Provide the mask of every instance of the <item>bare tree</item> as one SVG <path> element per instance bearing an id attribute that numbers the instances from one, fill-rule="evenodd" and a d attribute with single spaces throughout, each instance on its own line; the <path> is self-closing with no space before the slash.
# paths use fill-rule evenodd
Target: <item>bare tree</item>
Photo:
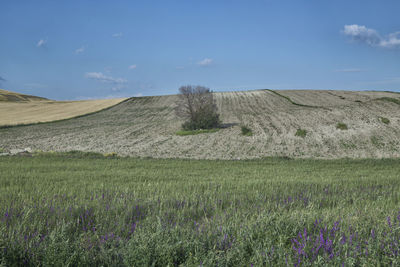
<path id="1" fill-rule="evenodd" d="M 218 127 L 220 123 L 218 111 L 214 97 L 212 91 L 208 88 L 201 86 L 193 86 L 189 85 L 187 86 L 183 86 L 179 88 L 179 92 L 180 92 L 175 111 L 178 116 L 186 120 L 186 121 L 182 126 L 183 128 L 188 130 L 203 129 L 207 129 L 214 128 Z"/>

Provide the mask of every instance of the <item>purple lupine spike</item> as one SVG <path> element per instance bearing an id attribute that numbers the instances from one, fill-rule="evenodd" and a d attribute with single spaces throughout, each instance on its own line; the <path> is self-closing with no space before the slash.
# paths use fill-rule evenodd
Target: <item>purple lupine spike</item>
<path id="1" fill-rule="evenodd" d="M 387 220 L 388 225 L 391 229 L 392 226 L 391 221 L 391 217 L 389 216 L 388 215 Z"/>
<path id="2" fill-rule="evenodd" d="M 373 228 L 371 231 L 371 236 L 374 240 L 375 238 L 375 231 Z"/>
<path id="3" fill-rule="evenodd" d="M 324 244 L 324 239 L 322 230 L 320 230 L 320 243 L 323 244 Z"/>
<path id="4" fill-rule="evenodd" d="M 303 238 L 306 242 L 307 238 L 307 232 L 306 228 L 304 228 L 303 234 Z"/>

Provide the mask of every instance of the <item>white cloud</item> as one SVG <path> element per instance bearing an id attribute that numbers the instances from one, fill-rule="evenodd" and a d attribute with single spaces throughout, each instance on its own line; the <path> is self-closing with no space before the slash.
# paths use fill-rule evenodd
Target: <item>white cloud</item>
<path id="1" fill-rule="evenodd" d="M 130 69 L 136 69 L 137 67 L 137 66 L 135 63 L 134 65 L 130 65 L 129 68 Z"/>
<path id="2" fill-rule="evenodd" d="M 199 62 L 198 61 L 198 65 L 203 66 L 208 66 L 212 64 L 213 63 L 213 59 L 207 58 L 204 59 Z"/>
<path id="3" fill-rule="evenodd" d="M 391 33 L 388 36 L 382 37 L 376 30 L 365 27 L 367 26 L 352 24 L 354 25 L 345 25 L 342 32 L 346 35 L 352 38 L 352 40 L 364 43 L 374 47 L 393 48 L 400 48 L 400 32 Z"/>
<path id="4" fill-rule="evenodd" d="M 86 48 L 86 46 L 83 46 L 75 50 L 75 54 L 79 54 L 84 52 Z"/>
<path id="5" fill-rule="evenodd" d="M 142 97 L 144 95 L 142 93 L 138 93 L 133 96 L 135 97 Z"/>
<path id="6" fill-rule="evenodd" d="M 388 38 L 384 40 L 381 41 L 381 46 L 384 47 L 389 48 L 393 48 L 400 47 L 400 32 L 396 32 L 396 33 L 389 34 Z"/>
<path id="7" fill-rule="evenodd" d="M 119 84 L 126 83 L 127 81 L 126 79 L 120 78 L 114 78 L 110 76 L 107 76 L 100 72 L 89 72 L 85 74 L 86 79 L 87 78 L 92 79 L 105 83 Z"/>
<path id="8" fill-rule="evenodd" d="M 40 47 L 44 46 L 47 42 L 48 41 L 44 39 L 40 39 L 37 44 L 37 45 L 35 46 Z"/>
<path id="9" fill-rule="evenodd" d="M 346 68 L 344 69 L 340 69 L 334 71 L 336 72 L 361 72 L 365 71 L 363 69 L 355 68 Z"/>
<path id="10" fill-rule="evenodd" d="M 124 34 L 120 33 L 116 33 L 112 35 L 112 37 L 117 38 L 123 37 L 121 36 Z"/>

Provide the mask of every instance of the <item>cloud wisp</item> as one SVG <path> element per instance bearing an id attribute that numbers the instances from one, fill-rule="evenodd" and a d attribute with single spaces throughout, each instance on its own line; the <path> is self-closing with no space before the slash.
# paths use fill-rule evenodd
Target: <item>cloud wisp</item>
<path id="1" fill-rule="evenodd" d="M 344 35 L 348 36 L 354 41 L 365 43 L 373 47 L 392 48 L 400 48 L 400 32 L 392 33 L 386 36 L 381 36 L 376 30 L 368 28 L 362 25 L 352 24 L 354 25 L 345 25 L 342 31 Z"/>
<path id="2" fill-rule="evenodd" d="M 213 64 L 213 59 L 207 58 L 204 59 L 198 62 L 198 65 L 205 67 L 206 66 L 211 66 L 209 65 Z"/>
<path id="3" fill-rule="evenodd" d="M 47 44 L 47 40 L 45 39 L 41 39 L 37 42 L 36 46 L 39 48 L 45 46 Z"/>
<path id="4" fill-rule="evenodd" d="M 121 33 L 114 33 L 112 36 L 112 37 L 117 38 L 119 38 L 123 36 L 124 35 L 120 32 Z"/>
<path id="5" fill-rule="evenodd" d="M 95 80 L 99 81 L 103 83 L 119 84 L 123 84 L 127 82 L 127 80 L 122 78 L 114 78 L 110 76 L 107 76 L 100 72 L 87 72 L 85 75 L 86 78 Z"/>
<path id="6" fill-rule="evenodd" d="M 75 50 L 75 54 L 80 54 L 84 52 L 86 48 L 86 46 L 81 46 L 81 47 Z"/>
<path id="7" fill-rule="evenodd" d="M 130 69 L 136 69 L 137 67 L 137 66 L 135 63 L 134 65 L 130 65 L 129 68 Z"/>

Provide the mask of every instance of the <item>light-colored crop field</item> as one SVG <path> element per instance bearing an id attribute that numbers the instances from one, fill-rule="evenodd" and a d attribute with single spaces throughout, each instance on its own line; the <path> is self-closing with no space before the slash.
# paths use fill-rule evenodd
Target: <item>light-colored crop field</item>
<path id="1" fill-rule="evenodd" d="M 193 135 L 176 135 L 183 121 L 176 117 L 174 109 L 177 96 L 173 95 L 133 98 L 104 111 L 87 116 L 66 121 L 36 125 L 0 129 L 0 147 L 5 150 L 28 147 L 39 150 L 68 151 L 72 150 L 93 151 L 104 153 L 113 152 L 123 155 L 164 158 L 231 159 L 246 159 L 272 156 L 331 158 L 340 158 L 344 157 L 361 158 L 400 157 L 400 94 L 389 92 L 319 91 L 285 91 L 257 90 L 252 91 L 215 93 L 222 120 L 226 127 L 216 132 Z M 253 136 L 242 136 L 241 131 L 242 124 L 252 130 Z M 302 135 L 295 134 L 300 130 Z"/>
<path id="2" fill-rule="evenodd" d="M 0 90 L 0 126 L 9 125 L 28 124 L 42 122 L 46 122 L 67 119 L 94 112 L 107 108 L 122 102 L 125 98 L 112 99 L 73 101 L 54 101 L 38 97 L 28 96 L 2 90 Z"/>

